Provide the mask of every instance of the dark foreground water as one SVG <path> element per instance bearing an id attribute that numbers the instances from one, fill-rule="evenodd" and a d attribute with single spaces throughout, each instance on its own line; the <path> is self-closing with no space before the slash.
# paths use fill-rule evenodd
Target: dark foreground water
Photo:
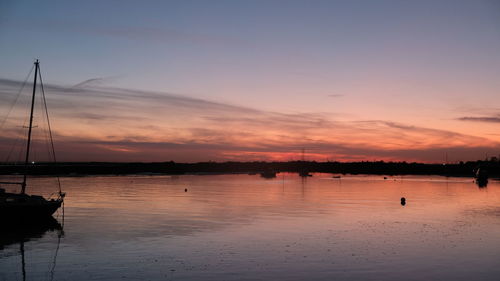
<path id="1" fill-rule="evenodd" d="M 385 181 L 382 176 L 360 176 L 335 179 L 327 174 L 316 174 L 311 178 L 301 179 L 295 174 L 279 174 L 277 179 L 269 180 L 247 175 L 193 176 L 134 176 L 61 178 L 67 195 L 63 231 L 49 230 L 24 239 L 25 280 L 500 280 L 500 183 L 491 181 L 487 188 L 478 188 L 471 179 L 434 177 L 390 177 Z M 0 246 L 0 280 L 23 280 L 21 248 L 21 238 Z M 53 191 L 54 178 L 37 178 L 30 182 L 37 187 L 33 192 L 48 194 Z M 407 204 L 402 206 L 399 199 L 407 197 Z M 54 215 L 62 225 L 62 213 Z"/>

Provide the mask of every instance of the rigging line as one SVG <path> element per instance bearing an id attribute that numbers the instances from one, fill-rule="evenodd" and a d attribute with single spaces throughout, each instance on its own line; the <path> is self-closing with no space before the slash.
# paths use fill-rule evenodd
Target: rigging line
<path id="1" fill-rule="evenodd" d="M 19 146 L 19 154 L 17 158 L 15 159 L 19 159 L 17 161 L 21 162 L 22 160 L 22 151 L 23 153 L 22 145 L 19 144 L 20 141 L 24 140 L 23 132 L 19 134 L 17 134 L 14 144 L 13 144 L 5 162 L 8 162 L 10 159 L 11 154 L 14 150 L 18 148 L 18 144 Z M 24 114 L 25 118 L 21 127 L 22 128 L 21 130 L 28 127 L 29 112 L 30 108 L 29 106 L 27 107 L 26 108 Z"/>
<path id="2" fill-rule="evenodd" d="M 15 144 L 13 145 L 17 146 L 12 148 L 15 149 L 16 149 L 18 145 L 19 144 L 19 154 L 17 158 L 18 160 L 16 161 L 22 162 L 22 155 L 23 149 L 22 147 L 23 145 L 18 143 L 24 140 L 24 137 L 21 132 L 20 134 L 17 135 L 15 142 Z M 25 118 L 21 127 L 22 128 L 21 130 L 28 127 L 29 111 L 29 107 L 26 107 L 25 114 L 24 113 Z M 10 158 L 10 153 L 9 156 Z"/>
<path id="3" fill-rule="evenodd" d="M 58 253 L 60 246 L 61 238 L 63 235 L 62 229 L 60 233 L 58 233 L 58 240 L 56 249 L 54 255 L 50 271 L 50 279 L 51 281 L 54 280 L 54 276 L 56 264 L 56 260 L 57 260 Z"/>
<path id="4" fill-rule="evenodd" d="M 53 161 L 54 161 L 54 165 L 57 165 L 56 155 L 55 152 L 52 133 L 49 117 L 47 106 L 44 89 L 41 73 L 40 68 L 38 74 L 39 74 L 41 90 L 42 90 L 43 102 L 45 109 L 46 117 L 47 119 L 47 123 L 52 151 Z M 57 175 L 56 177 L 57 179 L 60 195 L 62 191 L 61 188 L 61 184 L 59 176 Z"/>
<path id="5" fill-rule="evenodd" d="M 19 147 L 17 159 L 17 163 L 24 164 L 24 162 L 22 158 L 23 152 L 24 152 L 22 146 L 23 146 L 22 143 Z"/>
<path id="6" fill-rule="evenodd" d="M 52 161 L 51 157 L 52 157 L 51 153 L 50 144 L 50 140 L 47 127 L 46 126 L 42 126 L 42 124 L 46 124 L 46 116 L 42 113 L 40 117 L 41 137 L 44 141 L 45 147 L 43 148 L 47 149 L 43 151 L 43 157 L 47 156 L 48 161 Z M 40 98 L 40 112 L 44 112 L 43 100 L 43 96 L 39 94 Z M 47 154 L 44 153 L 47 152 Z"/>
<path id="7" fill-rule="evenodd" d="M 6 163 L 8 163 L 12 154 L 14 151 L 14 150 L 18 149 L 22 151 L 20 148 L 20 144 L 21 138 L 19 137 L 18 136 L 15 140 L 14 144 L 12 145 L 10 150 L 6 157 L 5 162 Z M 15 161 L 19 161 L 17 160 L 12 160 Z"/>
<path id="8" fill-rule="evenodd" d="M 39 119 L 36 107 L 37 105 L 35 99 L 35 109 L 33 113 L 33 117 L 32 132 L 30 150 L 30 158 L 29 165 L 30 165 L 38 159 L 40 159 L 40 147 L 38 143 L 40 142 L 40 136 L 42 132 L 39 129 L 39 125 L 37 125 L 41 122 L 37 119 Z M 38 87 L 36 91 L 39 91 Z"/>
<path id="9" fill-rule="evenodd" d="M 13 164 L 17 164 L 21 162 L 23 149 L 22 150 L 22 145 L 21 143 L 22 139 L 19 135 L 17 138 L 16 136 L 15 142 L 12 146 L 6 158 L 5 163 L 8 163 L 10 160 L 12 155 L 16 152 L 18 153 L 17 157 L 14 156 L 12 160 L 15 163 Z"/>
<path id="10" fill-rule="evenodd" d="M 0 129 L 2 129 L 5 123 L 13 108 L 17 102 L 28 80 L 34 68 L 34 66 L 32 66 L 29 72 L 20 89 L 16 95 L 16 97 L 12 104 L 11 103 L 10 107 L 2 121 L 0 125 Z"/>
<path id="11" fill-rule="evenodd" d="M 28 74 L 16 96 L 15 100 L 11 103 L 10 107 L 7 113 L 3 119 L 1 124 L 0 125 L 0 129 L 2 129 L 5 124 L 7 119 L 12 111 L 14 107 L 17 103 L 26 84 L 33 71 L 34 67 L 32 65 L 31 69 Z M 14 141 L 13 145 L 12 145 L 8 154 L 7 154 L 5 162 L 9 161 L 13 151 L 15 150 L 18 145 L 21 138 L 20 136 L 17 136 Z M 23 122 L 23 126 L 21 127 L 25 127 L 25 124 L 27 119 L 26 116 L 24 121 Z"/>

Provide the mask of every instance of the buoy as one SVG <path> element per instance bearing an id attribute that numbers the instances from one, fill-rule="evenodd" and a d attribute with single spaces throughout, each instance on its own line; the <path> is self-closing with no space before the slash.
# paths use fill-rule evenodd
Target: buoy
<path id="1" fill-rule="evenodd" d="M 186 187 L 184 191 L 187 192 L 188 190 Z"/>
<path id="2" fill-rule="evenodd" d="M 406 201 L 405 197 L 402 197 L 401 200 L 401 204 L 403 207 L 406 203 Z"/>

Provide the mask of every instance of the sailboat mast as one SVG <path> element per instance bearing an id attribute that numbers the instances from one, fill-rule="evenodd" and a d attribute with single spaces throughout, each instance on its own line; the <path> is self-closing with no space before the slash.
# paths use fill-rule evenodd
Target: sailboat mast
<path id="1" fill-rule="evenodd" d="M 39 62 L 40 61 L 36 60 L 35 65 L 35 71 L 33 87 L 32 98 L 30 116 L 30 120 L 28 130 L 28 134 L 27 145 L 25 161 L 25 170 L 22 184 L 21 193 L 21 194 L 25 194 L 27 176 L 29 161 L 30 148 L 33 120 L 34 108 L 35 98 L 37 79 L 39 66 Z"/>

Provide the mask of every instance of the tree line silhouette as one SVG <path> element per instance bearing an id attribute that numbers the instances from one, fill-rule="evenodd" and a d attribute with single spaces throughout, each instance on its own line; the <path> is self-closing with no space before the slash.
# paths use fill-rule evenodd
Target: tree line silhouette
<path id="1" fill-rule="evenodd" d="M 139 162 L 127 163 L 105 162 L 79 162 L 49 163 L 39 162 L 28 166 L 28 174 L 35 175 L 115 175 L 138 174 L 194 174 L 259 173 L 264 171 L 285 172 L 299 172 L 307 171 L 311 173 L 354 174 L 399 175 L 431 175 L 454 176 L 473 176 L 475 170 L 479 167 L 488 171 L 490 176 L 500 176 L 500 161 L 495 156 L 487 160 L 472 161 L 449 164 L 432 164 L 420 163 L 372 161 L 350 162 L 327 162 L 305 161 L 271 162 L 256 161 L 252 162 L 202 162 L 194 163 L 158 162 L 147 163 Z M 13 163 L 0 165 L 0 174 L 5 175 L 23 173 L 25 166 Z"/>

